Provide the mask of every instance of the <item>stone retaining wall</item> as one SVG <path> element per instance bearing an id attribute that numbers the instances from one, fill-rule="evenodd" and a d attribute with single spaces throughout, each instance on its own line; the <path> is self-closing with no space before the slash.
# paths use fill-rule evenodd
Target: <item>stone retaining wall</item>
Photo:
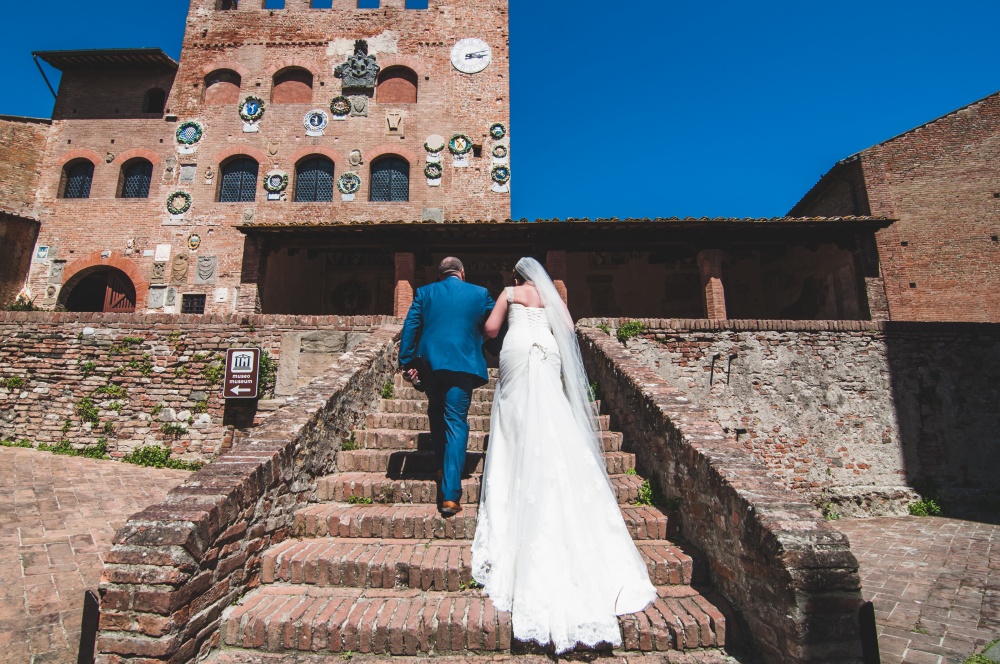
<path id="1" fill-rule="evenodd" d="M 171 447 L 175 458 L 204 462 L 231 444 L 234 429 L 253 421 L 255 405 L 250 399 L 236 403 L 221 398 L 221 368 L 227 347 L 256 346 L 268 351 L 275 360 L 284 355 L 291 369 L 299 365 L 298 357 L 287 351 L 300 349 L 287 341 L 319 337 L 324 367 L 379 325 L 391 321 L 388 317 L 159 315 L 33 312 L 29 313 L 0 312 L 0 439 L 26 439 L 34 443 L 55 444 L 64 439 L 77 448 L 95 445 L 105 438 L 110 456 L 118 458 L 141 446 L 157 444 Z"/>
<path id="2" fill-rule="evenodd" d="M 941 492 L 946 507 L 993 500 L 1000 494 L 995 468 L 1000 467 L 1000 409 L 1000 325 L 980 324 L 844 321 L 729 321 L 645 320 L 648 332 L 627 342 L 630 354 L 705 409 L 750 452 L 791 488 L 827 504 L 840 515 L 906 514 L 906 504 L 918 496 L 912 487 Z M 617 319 L 603 322 L 617 328 Z"/>
<path id="3" fill-rule="evenodd" d="M 858 614 L 862 601 L 857 562 L 844 535 L 830 527 L 808 500 L 794 493 L 737 442 L 734 433 L 727 433 L 704 411 L 614 339 L 597 329 L 578 328 L 589 376 L 600 383 L 600 395 L 613 414 L 615 425 L 625 433 L 626 450 L 636 454 L 639 471 L 658 485 L 667 498 L 679 498 L 682 535 L 706 556 L 713 586 L 726 596 L 739 615 L 752 646 L 769 662 L 844 662 L 861 660 Z"/>
<path id="4" fill-rule="evenodd" d="M 377 404 L 381 387 L 393 374 L 399 326 L 383 326 L 339 359 L 334 366 L 298 393 L 295 399 L 252 431 L 249 437 L 196 473 L 188 481 L 171 491 L 163 502 L 134 515 L 116 535 L 115 544 L 108 556 L 101 591 L 100 663 L 168 661 L 187 663 L 217 644 L 221 612 L 244 593 L 258 586 L 262 551 L 288 537 L 296 507 L 315 498 L 315 479 L 334 471 L 340 442 Z"/>

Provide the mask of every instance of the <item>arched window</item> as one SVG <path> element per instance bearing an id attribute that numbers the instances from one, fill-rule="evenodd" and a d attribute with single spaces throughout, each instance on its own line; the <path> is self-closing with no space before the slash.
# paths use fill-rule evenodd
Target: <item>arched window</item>
<path id="1" fill-rule="evenodd" d="M 316 202 L 333 200 L 334 172 L 334 164 L 329 158 L 318 156 L 304 158 L 296 167 L 295 193 L 294 202 Z"/>
<path id="2" fill-rule="evenodd" d="M 123 198 L 148 198 L 153 168 L 151 161 L 141 158 L 128 160 L 122 167 L 119 180 L 118 197 Z"/>
<path id="3" fill-rule="evenodd" d="M 237 72 L 227 69 L 220 69 L 212 72 L 205 77 L 204 83 L 205 87 L 204 98 L 205 104 L 224 104 L 237 103 L 239 99 L 241 82 L 241 77 Z"/>
<path id="4" fill-rule="evenodd" d="M 291 67 L 280 70 L 273 76 L 272 101 L 276 103 L 310 103 L 312 99 L 313 77 L 312 73 L 305 69 L 297 67 Z"/>
<path id="5" fill-rule="evenodd" d="M 143 103 L 142 113 L 162 113 L 164 109 L 166 100 L 166 93 L 163 89 L 157 88 L 152 88 L 146 92 Z"/>
<path id="6" fill-rule="evenodd" d="M 74 199 L 86 199 L 90 197 L 90 193 L 94 170 L 94 164 L 86 159 L 77 159 L 67 163 L 63 169 L 60 191 L 60 197 Z"/>
<path id="7" fill-rule="evenodd" d="M 371 165 L 370 201 L 381 202 L 408 202 L 409 184 L 409 163 L 404 159 L 395 155 L 391 155 L 377 159 Z"/>
<path id="8" fill-rule="evenodd" d="M 378 103 L 415 103 L 417 99 L 417 74 L 407 67 L 399 66 L 393 66 L 382 70 L 378 76 L 376 99 Z"/>
<path id="9" fill-rule="evenodd" d="M 257 160 L 244 156 L 237 156 L 228 161 L 221 166 L 222 175 L 218 201 L 223 202 L 251 202 L 255 200 L 257 179 L 259 167 Z"/>

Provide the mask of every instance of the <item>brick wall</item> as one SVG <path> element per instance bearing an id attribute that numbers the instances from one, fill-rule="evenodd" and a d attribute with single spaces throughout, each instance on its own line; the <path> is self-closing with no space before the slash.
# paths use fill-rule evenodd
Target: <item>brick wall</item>
<path id="1" fill-rule="evenodd" d="M 1000 322 L 1000 273 L 994 267 L 1000 258 L 1000 195 L 1000 185 L 995 168 L 1000 156 L 1000 92 L 859 153 L 858 161 L 864 177 L 863 194 L 871 214 L 898 219 L 892 226 L 876 234 L 890 317 L 894 320 L 959 321 Z M 852 213 L 847 199 L 836 195 L 835 188 L 855 179 L 849 172 L 842 178 L 825 179 L 789 213 L 798 216 Z M 848 170 L 838 165 L 831 174 Z"/>
<path id="2" fill-rule="evenodd" d="M 296 401 L 272 416 L 247 439 L 169 493 L 165 500 L 134 515 L 116 535 L 115 543 L 107 558 L 101 586 L 101 618 L 97 661 L 104 664 L 125 662 L 192 661 L 219 642 L 218 627 L 223 610 L 259 583 L 262 551 L 288 537 L 296 507 L 315 498 L 315 479 L 335 469 L 340 440 L 376 406 L 380 387 L 393 373 L 399 326 L 384 326 L 339 359 L 337 366 L 307 387 Z"/>
<path id="3" fill-rule="evenodd" d="M 992 469 L 1000 465 L 995 433 L 1000 421 L 995 405 L 1000 398 L 1000 325 L 803 321 L 685 321 L 648 320 L 649 333 L 628 342 L 628 352 L 709 412 L 741 445 L 793 490 L 833 504 L 841 515 L 906 514 L 906 504 L 916 496 L 911 487 L 930 480 L 945 492 L 946 504 L 956 507 L 1000 494 L 1000 486 Z"/>
<path id="4" fill-rule="evenodd" d="M 220 384 L 211 379 L 229 347 L 260 347 L 281 362 L 283 338 L 289 334 L 328 333 L 367 334 L 387 320 L 375 317 L 207 316 L 0 312 L 0 379 L 23 378 L 23 386 L 0 386 L 0 438 L 53 444 L 65 439 L 78 449 L 106 440 L 110 456 L 118 458 L 145 444 L 170 446 L 176 459 L 207 461 L 231 445 L 235 429 L 246 429 L 254 419 L 253 401 L 222 399 Z M 87 422 L 80 410 L 88 398 L 96 409 L 98 422 Z M 125 396 L 100 392 L 108 385 L 123 387 Z M 186 430 L 180 433 L 168 432 L 177 425 Z M 327 355 L 327 366 L 337 356 Z M 297 367 L 298 357 L 289 361 Z"/>
<path id="5" fill-rule="evenodd" d="M 0 200 L 3 208 L 12 212 L 32 216 L 45 147 L 50 128 L 50 121 L 44 120 L 6 116 L 0 116 Z"/>
<path id="6" fill-rule="evenodd" d="M 707 561 L 713 587 L 723 593 L 738 612 L 751 644 L 764 662 L 844 662 L 861 660 L 858 614 L 861 602 L 858 564 L 844 535 L 829 526 L 809 501 L 791 492 L 712 418 L 711 413 L 688 397 L 688 391 L 673 386 L 645 364 L 642 358 L 596 328 L 578 328 L 588 376 L 600 384 L 600 397 L 612 414 L 614 425 L 624 433 L 626 450 L 636 454 L 639 471 L 657 484 L 667 497 L 679 498 L 682 535 L 703 553 Z"/>
<path id="7" fill-rule="evenodd" d="M 425 209 L 440 210 L 445 218 L 509 218 L 510 194 L 491 192 L 492 141 L 487 132 L 494 121 L 510 126 L 509 107 L 507 1 L 499 0 L 431 1 L 428 10 L 404 10 L 402 0 L 391 0 L 374 10 L 357 9 L 355 3 L 338 0 L 332 9 L 310 9 L 306 0 L 289 0 L 283 10 L 263 10 L 259 2 L 240 3 L 238 11 L 215 11 L 215 0 L 192 1 L 177 76 L 129 71 L 95 78 L 82 72 L 64 75 L 39 187 L 41 243 L 57 248 L 57 259 L 71 264 L 99 252 L 114 252 L 133 262 L 148 281 L 157 245 L 171 245 L 171 258 L 188 251 L 192 267 L 177 285 L 181 294 L 207 294 L 207 313 L 235 312 L 237 297 L 251 304 L 256 294 L 252 275 L 240 281 L 243 269 L 255 276 L 258 266 L 244 263 L 244 236 L 233 227 L 243 222 L 421 220 Z M 417 103 L 387 103 L 371 98 L 368 116 L 330 122 L 323 137 L 306 137 L 302 118 L 312 109 L 327 110 L 343 86 L 332 71 L 352 52 L 355 39 L 366 39 L 382 67 L 405 66 L 417 73 Z M 344 202 L 337 190 L 331 203 L 293 203 L 296 163 L 311 154 L 332 158 L 336 176 L 355 169 L 364 183 L 354 202 Z M 253 93 L 267 102 L 257 133 L 245 133 L 236 103 L 205 103 L 206 75 L 223 68 L 240 74 L 239 100 Z M 409 202 L 368 202 L 369 169 L 374 159 L 383 154 L 401 154 L 410 164 Z M 444 150 L 440 186 L 429 187 L 423 173 L 427 155 L 423 145 L 430 134 L 448 137 L 462 132 L 483 146 L 481 157 L 471 157 L 469 168 L 451 168 L 452 156 Z M 255 202 L 217 203 L 221 163 L 234 155 L 247 155 L 260 163 Z M 149 199 L 115 199 L 122 164 L 128 156 L 140 153 L 155 164 Z M 57 198 L 61 167 L 70 157 L 85 157 L 96 163 L 91 199 L 75 200 Z M 476 36 L 490 44 L 494 60 L 481 74 L 461 74 L 450 64 L 450 51 L 456 40 Z M 273 75 L 288 67 L 302 67 L 314 75 L 309 102 L 272 102 Z M 147 88 L 166 85 L 171 90 L 163 117 L 133 112 Z M 204 136 L 191 153 L 180 153 L 174 134 L 180 123 L 196 119 L 204 128 Z M 266 173 L 275 168 L 289 173 L 290 183 L 281 200 L 268 201 L 261 184 Z M 177 219 L 165 211 L 168 196 L 179 189 L 191 193 L 192 209 Z M 195 257 L 217 256 L 215 284 L 195 283 Z M 402 136 L 388 132 L 387 111 L 402 112 Z M 38 263 L 31 274 L 33 287 L 46 284 L 50 266 Z M 352 167 L 348 157 L 357 149 L 364 163 Z M 195 251 L 187 248 L 192 234 L 202 241 Z M 137 311 L 145 311 L 146 297 L 140 293 Z"/>

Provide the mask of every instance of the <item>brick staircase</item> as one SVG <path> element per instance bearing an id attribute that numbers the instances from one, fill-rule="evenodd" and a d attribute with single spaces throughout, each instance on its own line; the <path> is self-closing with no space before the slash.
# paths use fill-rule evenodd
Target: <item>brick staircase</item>
<path id="1" fill-rule="evenodd" d="M 470 563 L 495 376 L 493 371 L 489 384 L 475 391 L 470 412 L 471 435 L 463 485 L 463 512 L 446 519 L 437 512 L 438 493 L 424 396 L 396 377 L 393 399 L 382 399 L 378 411 L 367 415 L 366 428 L 354 431 L 353 444 L 339 453 L 337 474 L 318 480 L 318 502 L 300 509 L 295 518 L 295 537 L 264 552 L 260 587 L 225 612 L 221 629 L 222 657 L 283 652 L 291 663 L 312 652 L 324 660 L 333 654 L 489 656 L 540 650 L 513 641 L 510 614 L 498 612 L 472 581 Z M 695 585 L 703 579 L 690 551 L 666 539 L 675 532 L 676 519 L 649 505 L 635 505 L 643 479 L 634 473 L 634 455 L 622 450 L 622 434 L 608 430 L 609 416 L 602 416 L 603 440 L 608 471 L 626 523 L 658 589 L 660 598 L 642 613 L 620 617 L 624 651 L 688 653 L 682 661 L 726 662 L 726 609 L 723 601 Z"/>

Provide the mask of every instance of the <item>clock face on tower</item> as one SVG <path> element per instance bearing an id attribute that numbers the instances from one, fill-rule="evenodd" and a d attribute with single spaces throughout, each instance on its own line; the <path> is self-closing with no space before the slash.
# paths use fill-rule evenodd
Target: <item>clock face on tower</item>
<path id="1" fill-rule="evenodd" d="M 488 44 L 481 40 L 474 38 L 466 38 L 457 42 L 451 50 L 451 62 L 456 69 L 464 73 L 476 73 L 485 69 L 491 63 L 492 52 Z"/>

